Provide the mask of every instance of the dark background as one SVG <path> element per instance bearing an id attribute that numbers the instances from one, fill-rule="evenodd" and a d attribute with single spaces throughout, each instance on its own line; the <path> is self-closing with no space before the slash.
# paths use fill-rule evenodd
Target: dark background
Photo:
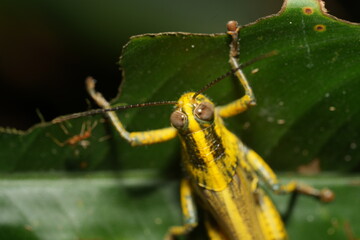
<path id="1" fill-rule="evenodd" d="M 200 33 L 216 33 L 225 31 L 225 25 L 228 20 L 234 19 L 243 25 L 254 21 L 259 18 L 279 11 L 283 1 L 258 0 L 254 1 L 240 0 L 212 1 L 201 0 L 193 1 L 144 0 L 124 1 L 107 0 L 102 1 L 88 0 L 0 0 L 0 102 L 1 106 L 0 121 L 0 126 L 26 129 L 40 121 L 35 109 L 40 110 L 47 121 L 57 116 L 85 110 L 89 107 L 86 101 L 87 95 L 84 88 L 84 79 L 90 75 L 98 79 L 98 89 L 109 99 L 115 97 L 121 78 L 118 62 L 122 47 L 132 35 L 173 31 Z M 329 0 L 325 4 L 330 14 L 355 23 L 360 21 L 359 9 L 356 5 L 356 1 L 341 1 Z"/>

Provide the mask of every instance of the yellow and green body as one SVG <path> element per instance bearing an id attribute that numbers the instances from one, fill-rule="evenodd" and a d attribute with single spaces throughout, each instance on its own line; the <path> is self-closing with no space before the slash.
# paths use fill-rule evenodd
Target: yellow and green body
<path id="1" fill-rule="evenodd" d="M 115 112 L 107 112 L 112 123 L 122 137 L 135 146 L 164 142 L 179 136 L 182 149 L 182 161 L 185 171 L 185 176 L 180 185 L 181 204 L 184 220 L 183 225 L 171 227 L 165 237 L 166 240 L 173 239 L 177 236 L 186 234 L 197 226 L 197 208 L 198 204 L 205 212 L 205 224 L 210 240 L 274 240 L 287 239 L 287 235 L 279 213 L 268 196 L 259 185 L 260 180 L 276 193 L 284 193 L 297 192 L 312 196 L 324 201 L 329 201 L 333 198 L 330 190 L 318 190 L 306 185 L 301 185 L 294 182 L 284 185 L 279 184 L 275 174 L 260 156 L 250 149 L 235 135 L 226 128 L 222 120 L 245 111 L 250 106 L 255 105 L 255 98 L 252 90 L 238 64 L 236 57 L 238 53 L 237 40 L 239 28 L 232 23 L 228 25 L 228 33 L 232 39 L 230 46 L 230 64 L 235 75 L 245 89 L 245 95 L 241 98 L 223 106 L 216 106 L 203 94 L 191 92 L 183 94 L 176 103 L 175 108 L 170 118 L 172 126 L 162 129 L 139 132 L 127 132 Z M 109 104 L 101 94 L 95 91 L 94 81 L 89 77 L 87 84 L 89 93 L 99 106 L 105 109 L 110 108 Z"/>

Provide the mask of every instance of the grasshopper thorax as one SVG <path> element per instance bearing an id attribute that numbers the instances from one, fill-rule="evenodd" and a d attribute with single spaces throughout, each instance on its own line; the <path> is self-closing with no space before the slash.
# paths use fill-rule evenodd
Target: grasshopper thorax
<path id="1" fill-rule="evenodd" d="M 218 191 L 225 189 L 232 179 L 235 173 L 235 169 L 237 165 L 237 157 L 229 159 L 228 157 L 232 151 L 237 155 L 233 147 L 238 148 L 236 137 L 230 133 L 221 123 L 221 119 L 218 115 L 215 107 L 211 100 L 201 94 L 197 94 L 194 98 L 194 92 L 183 94 L 175 105 L 175 109 L 170 118 L 171 124 L 177 129 L 182 148 L 182 158 L 183 164 L 189 176 L 193 179 L 196 184 L 202 188 Z M 226 149 L 230 142 L 236 143 L 231 145 Z"/>
<path id="2" fill-rule="evenodd" d="M 178 129 L 180 134 L 186 134 L 196 132 L 204 129 L 208 127 L 212 124 L 214 120 L 215 108 L 213 103 L 208 98 L 201 94 L 197 95 L 194 99 L 194 92 L 190 92 L 184 94 L 180 97 L 170 118 L 171 123 L 174 127 Z"/>

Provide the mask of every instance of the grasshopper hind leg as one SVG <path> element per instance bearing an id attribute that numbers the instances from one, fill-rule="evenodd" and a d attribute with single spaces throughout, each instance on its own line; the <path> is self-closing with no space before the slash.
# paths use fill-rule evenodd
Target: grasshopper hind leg
<path id="1" fill-rule="evenodd" d="M 284 194 L 297 193 L 310 196 L 315 198 L 325 203 L 330 202 L 334 199 L 334 195 L 332 191 L 326 188 L 322 189 L 318 189 L 306 184 L 299 183 L 295 181 L 290 182 L 285 184 L 281 184 L 278 180 L 277 176 L 266 162 L 254 151 L 250 149 L 247 149 L 246 160 L 256 173 L 271 190 L 276 194 Z"/>

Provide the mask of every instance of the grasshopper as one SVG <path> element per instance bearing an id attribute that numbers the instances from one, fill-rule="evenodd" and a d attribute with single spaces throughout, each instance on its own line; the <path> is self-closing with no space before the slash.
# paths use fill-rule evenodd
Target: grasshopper
<path id="1" fill-rule="evenodd" d="M 189 92 L 182 95 L 178 101 L 169 101 L 121 106 L 112 108 L 100 92 L 95 91 L 95 81 L 91 78 L 86 79 L 87 89 L 90 95 L 101 108 L 86 112 L 74 114 L 53 120 L 54 123 L 63 121 L 73 118 L 105 112 L 113 125 L 124 139 L 134 146 L 159 143 L 178 137 L 180 138 L 182 150 L 182 162 L 187 176 L 180 182 L 180 197 L 183 216 L 183 225 L 171 227 L 165 235 L 165 240 L 170 240 L 182 235 L 186 235 L 198 225 L 196 206 L 198 202 L 205 211 L 205 224 L 210 240 L 273 240 L 288 239 L 283 221 L 270 198 L 259 185 L 260 181 L 264 182 L 275 194 L 299 193 L 312 196 L 324 202 L 330 202 L 333 198 L 333 193 L 327 189 L 319 190 L 307 185 L 291 182 L 287 184 L 280 184 L 274 172 L 256 152 L 249 148 L 235 135 L 226 128 L 223 122 L 223 118 L 231 117 L 245 111 L 256 104 L 255 96 L 242 70 L 245 65 L 239 65 L 237 58 L 238 54 L 238 34 L 240 29 L 235 21 L 230 21 L 227 25 L 227 33 L 231 38 L 229 62 L 233 70 L 230 74 L 234 74 L 245 89 L 244 96 L 223 106 L 215 106 L 213 102 L 202 93 L 215 83 L 218 79 L 206 86 L 198 92 Z M 113 111 L 119 109 L 156 105 L 175 104 L 174 110 L 170 116 L 171 126 L 163 129 L 135 132 L 128 132 Z"/>

